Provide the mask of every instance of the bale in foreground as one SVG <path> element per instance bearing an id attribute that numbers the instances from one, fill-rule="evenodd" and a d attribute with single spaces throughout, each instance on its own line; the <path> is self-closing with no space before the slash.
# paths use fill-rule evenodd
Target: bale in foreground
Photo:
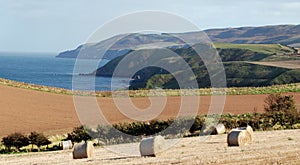
<path id="1" fill-rule="evenodd" d="M 81 142 L 83 143 L 78 143 L 74 145 L 73 154 L 73 159 L 76 159 L 89 158 L 93 157 L 94 153 L 94 147 L 92 143 L 93 142 L 86 142 L 88 143 Z"/>
<path id="2" fill-rule="evenodd" d="M 243 127 L 235 129 L 232 129 L 229 133 L 227 137 L 227 140 L 228 146 L 242 146 L 247 144 L 251 144 L 253 140 L 253 131 L 251 127 L 249 126 L 245 127 Z"/>
<path id="3" fill-rule="evenodd" d="M 250 137 L 250 143 L 252 143 L 254 138 L 254 133 L 252 127 L 248 125 L 247 127 L 242 127 L 239 129 L 243 130 L 246 130 L 248 133 Z"/>
<path id="4" fill-rule="evenodd" d="M 141 156 L 157 156 L 158 153 L 162 151 L 163 147 L 163 146 L 165 143 L 165 139 L 161 136 L 160 135 L 158 136 L 146 138 L 143 138 L 141 142 L 140 143 L 140 150 Z"/>

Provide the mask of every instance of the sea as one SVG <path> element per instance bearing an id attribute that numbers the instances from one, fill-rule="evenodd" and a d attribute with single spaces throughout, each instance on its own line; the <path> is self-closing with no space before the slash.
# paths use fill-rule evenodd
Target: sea
<path id="1" fill-rule="evenodd" d="M 120 78 L 113 78 L 113 82 L 111 77 L 97 77 L 90 75 L 81 75 L 91 73 L 99 67 L 104 65 L 109 61 L 104 59 L 102 60 L 92 60 L 86 59 L 82 60 L 78 60 L 70 58 L 56 58 L 56 54 L 16 53 L 0 53 L 0 78 L 18 81 L 27 83 L 60 88 L 80 90 L 88 90 L 105 91 L 112 90 L 127 89 L 128 85 L 124 79 Z"/>

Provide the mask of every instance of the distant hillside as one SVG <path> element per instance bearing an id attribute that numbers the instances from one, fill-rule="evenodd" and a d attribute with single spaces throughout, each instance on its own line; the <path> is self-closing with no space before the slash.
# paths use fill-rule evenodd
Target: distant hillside
<path id="1" fill-rule="evenodd" d="M 186 45 L 184 42 L 175 37 L 170 35 L 158 34 L 141 34 L 133 33 L 135 34 L 123 35 L 118 35 L 98 43 L 93 43 L 81 45 L 74 50 L 71 50 L 60 53 L 57 57 L 64 58 L 76 58 L 93 59 L 97 59 L 102 58 L 110 60 L 123 55 L 133 50 L 141 49 L 146 47 L 149 48 L 175 47 L 185 47 Z M 78 56 L 80 52 L 80 56 Z"/>
<path id="2" fill-rule="evenodd" d="M 277 26 L 273 26 L 251 27 L 231 28 L 217 29 L 213 29 L 207 30 L 205 31 L 212 40 L 214 42 L 219 42 L 240 43 L 244 44 L 247 43 L 261 43 L 270 44 L 277 43 L 289 45 L 298 44 L 300 43 L 300 25 L 275 25 Z"/>
<path id="3" fill-rule="evenodd" d="M 285 59 L 286 60 L 300 60 L 300 57 L 294 56 L 294 49 L 278 44 L 239 44 L 217 43 L 215 45 L 223 62 L 227 79 L 227 86 L 264 86 L 276 84 L 282 84 L 300 82 L 300 70 L 256 64 L 249 62 L 266 61 L 273 61 Z M 171 74 L 164 70 L 154 67 L 149 67 L 141 70 L 131 77 L 135 79 L 131 83 L 131 89 L 148 88 L 179 88 L 176 80 Z M 193 48 L 189 47 L 190 48 L 169 48 L 182 57 L 189 65 L 196 76 L 199 87 L 210 87 L 210 81 L 208 72 L 201 58 L 196 53 Z M 111 77 L 116 67 L 119 63 L 126 55 L 115 58 L 93 73 L 99 76 L 106 76 Z M 131 54 L 136 61 L 144 61 L 144 58 L 153 51 L 156 54 L 162 57 L 161 60 L 164 64 L 173 63 L 172 59 L 165 58 L 163 52 L 155 49 L 146 49 L 144 50 L 139 50 L 136 54 Z M 132 75 L 129 74 L 130 67 L 135 67 L 131 64 L 129 68 L 123 70 L 120 74 L 115 76 L 127 77 Z"/>
<path id="4" fill-rule="evenodd" d="M 66 58 L 76 58 L 80 52 L 80 58 L 101 58 L 101 54 L 104 54 L 103 58 L 110 60 L 116 57 L 124 55 L 129 52 L 129 51 L 147 47 L 147 48 L 164 47 L 183 47 L 187 45 L 184 42 L 177 38 L 171 35 L 187 38 L 191 41 L 197 42 L 202 32 L 186 32 L 188 33 L 166 34 L 168 33 L 158 34 L 137 34 L 137 33 L 126 35 L 118 35 L 103 41 L 97 43 L 93 43 L 81 45 L 74 50 L 71 50 L 60 53 L 57 57 Z M 215 29 L 204 30 L 213 42 L 237 43 L 242 44 L 251 44 L 255 43 L 266 44 L 277 44 L 277 43 L 296 47 L 300 47 L 300 25 L 278 25 L 274 26 L 250 27 Z"/>

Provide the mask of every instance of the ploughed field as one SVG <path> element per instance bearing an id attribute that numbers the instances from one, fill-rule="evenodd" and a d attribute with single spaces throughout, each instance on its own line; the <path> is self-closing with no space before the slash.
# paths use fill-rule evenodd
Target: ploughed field
<path id="1" fill-rule="evenodd" d="M 28 133 L 32 131 L 36 131 L 43 132 L 47 135 L 52 135 L 65 133 L 80 124 L 75 108 L 72 95 L 55 94 L 55 93 L 37 91 L 0 85 L 0 126 L 1 124 L 0 137 L 15 132 Z M 227 95 L 223 113 L 229 113 L 240 114 L 249 112 L 250 113 L 255 112 L 263 112 L 264 105 L 264 101 L 267 96 L 263 94 L 261 95 Z M 97 97 L 99 107 L 100 107 L 106 119 L 111 123 L 115 123 L 131 121 L 132 120 L 121 113 L 118 109 L 112 98 Z M 163 110 L 156 119 L 168 119 L 176 117 L 180 108 L 181 97 L 173 96 L 175 97 L 167 97 L 166 105 Z M 199 102 L 198 114 L 206 114 L 209 108 L 211 99 L 210 96 L 201 96 Z M 150 106 L 150 102 L 148 98 L 144 97 L 135 97 L 130 99 L 136 107 L 143 109 Z M 188 115 L 193 107 L 197 106 L 192 99 L 193 96 L 185 96 L 187 97 L 183 111 Z M 296 105 L 299 110 L 300 108 L 300 93 L 288 93 L 294 95 Z M 145 111 L 150 112 L 156 110 L 157 107 L 155 105 Z M 154 103 L 163 100 L 159 97 L 153 97 Z M 122 111 L 129 109 L 125 106 L 120 105 Z M 89 102 L 85 102 L 88 108 Z"/>
<path id="2" fill-rule="evenodd" d="M 298 60 L 291 60 L 289 61 L 281 61 L 265 62 L 260 62 L 262 61 L 254 62 L 249 62 L 249 63 L 261 65 L 271 66 L 284 68 L 293 69 L 300 69 L 300 61 Z"/>
<path id="3" fill-rule="evenodd" d="M 226 134 L 206 136 L 207 137 L 201 137 L 183 138 L 173 146 L 156 157 L 139 157 L 139 143 L 115 145 L 95 148 L 95 157 L 88 159 L 80 159 L 74 160 L 72 157 L 72 150 L 37 153 L 32 153 L 16 155 L 0 155 L 0 162 L 4 164 L 67 164 L 115 164 L 175 164 L 258 164 L 300 164 L 300 130 L 283 130 L 281 131 L 274 131 L 254 132 L 254 140 L 253 144 L 240 147 L 228 147 L 226 141 Z M 124 155 L 111 151 L 127 150 L 130 155 Z M 168 139 L 167 143 L 171 141 Z"/>

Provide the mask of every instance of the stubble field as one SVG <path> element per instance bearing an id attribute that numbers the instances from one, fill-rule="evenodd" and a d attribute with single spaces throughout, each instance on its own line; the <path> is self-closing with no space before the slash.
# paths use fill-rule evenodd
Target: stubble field
<path id="1" fill-rule="evenodd" d="M 114 164 L 112 165 L 121 164 L 169 164 L 239 164 L 259 164 L 299 164 L 300 160 L 300 130 L 285 130 L 283 131 L 276 131 L 254 132 L 254 142 L 253 144 L 240 147 L 228 147 L 226 141 L 226 134 L 203 137 L 184 138 L 173 146 L 156 157 L 143 157 L 139 156 L 139 144 L 137 143 L 108 146 L 105 148 L 95 148 L 95 157 L 87 159 L 74 160 L 72 157 L 72 150 L 38 153 L 34 153 L 15 155 L 1 155 L 0 160 L 1 164 L 34 164 L 38 165 L 45 164 L 60 164 L 64 165 L 71 164 Z M 127 150 L 130 155 L 124 155 L 113 152 L 110 150 L 117 151 L 122 149 Z"/>

